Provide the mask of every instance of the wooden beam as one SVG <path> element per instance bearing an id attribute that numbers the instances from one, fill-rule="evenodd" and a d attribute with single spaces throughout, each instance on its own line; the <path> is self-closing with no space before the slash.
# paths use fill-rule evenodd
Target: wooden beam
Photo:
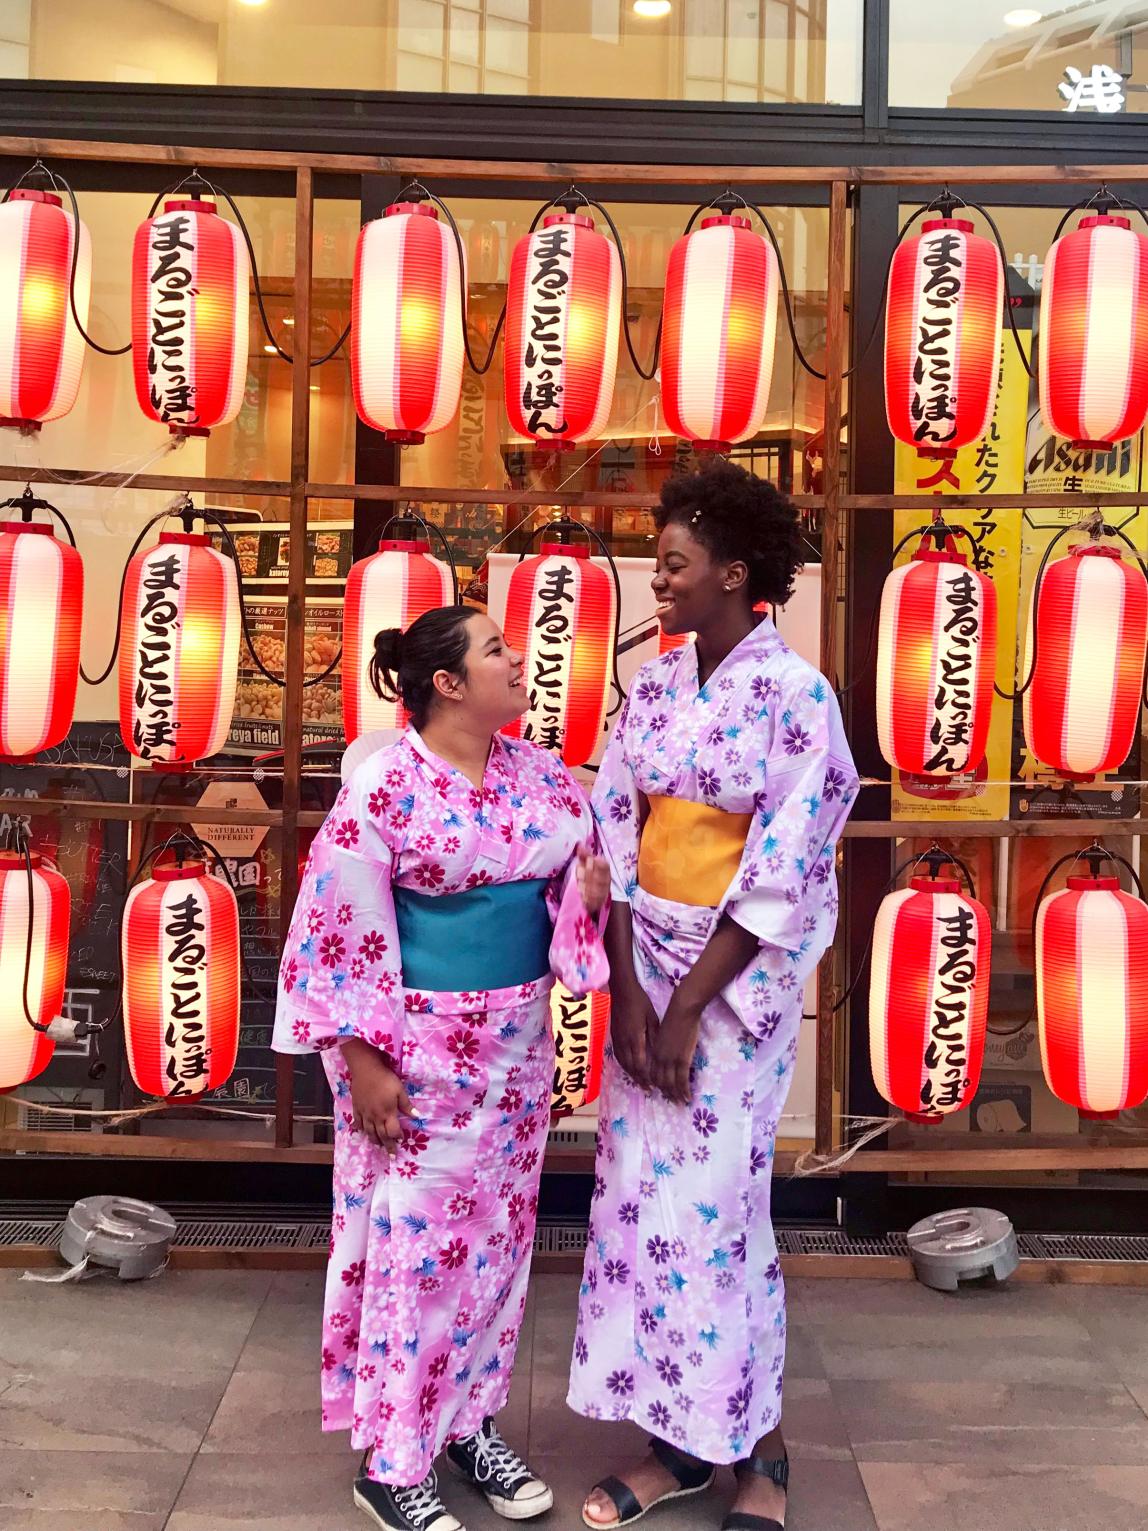
<path id="1" fill-rule="evenodd" d="M 1036 818 L 1024 820 L 952 820 L 918 819 L 899 821 L 847 820 L 842 837 L 849 839 L 929 838 L 945 841 L 961 838 L 1009 838 L 1032 837 L 1040 838 L 1065 837 L 1084 839 L 1140 836 L 1148 826 L 1148 819 L 1110 819 L 1091 817 L 1078 819 Z"/>
<path id="2" fill-rule="evenodd" d="M 331 1162 L 333 1149 L 328 1145 L 316 1144 L 285 1147 L 270 1142 L 138 1135 L 127 1136 L 116 1133 L 76 1133 L 60 1131 L 24 1131 L 14 1128 L 0 1128 L 0 1155 L 27 1154 L 93 1158 L 171 1160 L 205 1162 L 326 1164 Z"/>
<path id="3" fill-rule="evenodd" d="M 50 478 L 43 468 L 14 465 L 0 465 L 0 482 L 31 483 L 45 490 L 44 497 L 50 499 L 53 486 L 78 484 L 91 489 L 118 487 L 130 483 L 134 489 L 166 491 L 174 495 L 186 491 L 195 494 L 224 494 L 288 498 L 290 491 L 290 484 L 280 481 L 211 477 L 182 477 L 174 475 L 144 474 L 136 475 L 107 471 L 74 469 L 52 469 Z"/>
<path id="4" fill-rule="evenodd" d="M 1020 510 L 1062 510 L 1066 508 L 1080 509 L 1082 516 L 1098 506 L 1105 509 L 1134 508 L 1148 504 L 1148 490 L 1080 494 L 1074 493 L 958 494 L 943 497 L 944 512 L 978 509 Z M 842 508 L 848 511 L 921 510 L 922 524 L 928 521 L 930 512 L 938 502 L 920 495 L 869 493 L 844 495 L 841 501 Z"/>
<path id="5" fill-rule="evenodd" d="M 659 494 L 650 492 L 620 492 L 597 490 L 521 490 L 509 488 L 465 489 L 448 486 L 424 486 L 381 484 L 309 483 L 307 487 L 308 498 L 362 501 L 533 506 L 542 505 L 613 508 L 655 508 L 660 502 Z M 820 509 L 825 503 L 824 495 L 794 495 L 789 497 L 794 505 L 803 509 Z"/>

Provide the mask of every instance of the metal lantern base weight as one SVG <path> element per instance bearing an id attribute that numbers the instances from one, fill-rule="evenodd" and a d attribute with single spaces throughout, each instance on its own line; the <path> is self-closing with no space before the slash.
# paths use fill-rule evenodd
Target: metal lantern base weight
<path id="1" fill-rule="evenodd" d="M 167 1212 L 155 1205 L 116 1195 L 100 1195 L 78 1201 L 68 1214 L 61 1237 L 60 1254 L 69 1266 L 96 1265 L 115 1269 L 122 1281 L 139 1280 L 154 1276 L 165 1266 L 176 1230 L 175 1220 Z"/>
<path id="2" fill-rule="evenodd" d="M 1001 1213 L 987 1208 L 963 1208 L 936 1214 L 916 1223 L 908 1232 L 907 1239 L 915 1274 L 921 1283 L 941 1291 L 957 1291 L 961 1283 L 991 1276 L 996 1282 L 1004 1282 L 1019 1265 L 1017 1238 L 1011 1222 Z"/>

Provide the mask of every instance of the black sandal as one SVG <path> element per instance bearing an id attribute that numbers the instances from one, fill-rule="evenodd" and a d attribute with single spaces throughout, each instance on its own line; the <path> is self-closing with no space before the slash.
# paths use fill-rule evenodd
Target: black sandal
<path id="1" fill-rule="evenodd" d="M 747 1475 L 759 1475 L 772 1481 L 787 1494 L 789 1479 L 789 1460 L 787 1455 L 780 1459 L 767 1459 L 753 1455 L 734 1464 L 734 1471 L 737 1479 Z M 722 1521 L 722 1531 L 784 1531 L 783 1525 L 775 1519 L 740 1511 L 731 1511 Z"/>
<path id="2" fill-rule="evenodd" d="M 692 1462 L 668 1443 L 657 1438 L 650 1438 L 649 1446 L 655 1458 L 675 1479 L 680 1487 L 664 1493 L 643 1507 L 629 1486 L 618 1477 L 611 1475 L 599 1481 L 594 1487 L 603 1491 L 613 1502 L 619 1517 L 611 1522 L 592 1520 L 587 1516 L 583 1506 L 582 1521 L 594 1531 L 612 1531 L 616 1528 L 634 1523 L 657 1506 L 701 1493 L 713 1485 L 717 1470 L 710 1464 Z"/>

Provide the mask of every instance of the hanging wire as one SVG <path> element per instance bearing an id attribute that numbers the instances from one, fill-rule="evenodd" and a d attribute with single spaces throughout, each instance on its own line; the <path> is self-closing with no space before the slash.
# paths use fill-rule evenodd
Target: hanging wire
<path id="1" fill-rule="evenodd" d="M 454 599 L 453 604 L 460 604 L 460 583 L 452 548 L 441 527 L 426 520 L 408 505 L 405 511 L 393 515 L 385 524 L 380 535 L 380 542 L 385 539 L 392 528 L 399 526 L 404 522 L 411 523 L 419 527 L 428 543 L 437 538 L 445 554 L 451 573 Z"/>
<path id="2" fill-rule="evenodd" d="M 468 364 L 477 375 L 484 376 L 492 365 L 498 341 L 505 322 L 507 306 L 504 302 L 493 330 L 485 362 L 480 365 L 475 359 L 470 343 L 467 297 L 465 251 L 460 230 L 452 212 L 446 202 L 432 192 L 416 179 L 403 187 L 397 196 L 396 201 L 430 201 L 442 211 L 452 232 L 459 260 L 462 339 Z"/>

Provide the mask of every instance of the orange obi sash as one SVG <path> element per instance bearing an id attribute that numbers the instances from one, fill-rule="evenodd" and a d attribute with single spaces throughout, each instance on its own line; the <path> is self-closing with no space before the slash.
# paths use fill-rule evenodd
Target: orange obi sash
<path id="1" fill-rule="evenodd" d="M 639 853 L 638 880 L 643 890 L 657 898 L 692 906 L 717 908 L 738 871 L 753 815 L 731 813 L 710 805 L 671 797 L 650 796 L 649 813 L 642 830 Z"/>

